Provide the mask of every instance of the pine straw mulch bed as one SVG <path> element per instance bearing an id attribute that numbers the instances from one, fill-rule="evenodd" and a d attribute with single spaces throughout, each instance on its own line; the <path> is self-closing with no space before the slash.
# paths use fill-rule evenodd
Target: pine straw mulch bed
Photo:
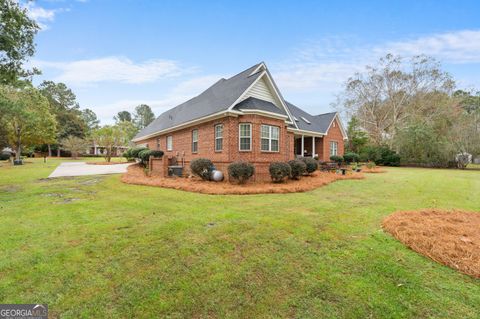
<path id="1" fill-rule="evenodd" d="M 305 192 L 331 183 L 337 180 L 356 179 L 362 179 L 365 177 L 360 173 L 352 173 L 344 176 L 333 173 L 325 173 L 317 171 L 310 176 L 305 176 L 298 180 L 289 180 L 283 183 L 261 182 L 248 182 L 242 185 L 231 183 L 225 181 L 219 182 L 204 181 L 196 177 L 188 178 L 167 178 L 156 176 L 146 176 L 142 168 L 138 165 L 132 165 L 127 168 L 127 173 L 123 174 L 121 178 L 122 182 L 130 184 L 153 186 L 162 187 L 207 194 L 233 194 L 240 195 L 274 193 L 284 193 Z"/>
<path id="2" fill-rule="evenodd" d="M 378 167 L 370 168 L 369 168 L 365 166 L 363 166 L 361 172 L 366 173 L 386 173 L 386 170 L 383 169 Z"/>
<path id="3" fill-rule="evenodd" d="M 382 224 L 383 229 L 393 235 L 394 237 L 413 250 L 436 261 L 468 275 L 478 278 L 480 278 L 480 213 L 455 210 L 448 211 L 437 209 L 426 209 L 418 211 L 400 211 L 386 217 Z"/>

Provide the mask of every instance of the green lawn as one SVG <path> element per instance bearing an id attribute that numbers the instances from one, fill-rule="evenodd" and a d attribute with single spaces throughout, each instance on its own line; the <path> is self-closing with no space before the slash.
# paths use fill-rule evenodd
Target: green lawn
<path id="1" fill-rule="evenodd" d="M 39 160 L 21 167 L 0 166 L 0 303 L 47 303 L 52 317 L 173 318 L 478 318 L 480 311 L 480 281 L 433 262 L 408 249 L 381 230 L 380 224 L 383 217 L 395 211 L 428 207 L 457 208 L 480 211 L 480 171 L 391 168 L 384 174 L 370 174 L 363 180 L 340 181 L 307 193 L 274 195 L 222 196 L 203 195 L 173 190 L 122 184 L 117 176 L 44 180 L 60 161 L 52 159 L 45 165 Z"/>

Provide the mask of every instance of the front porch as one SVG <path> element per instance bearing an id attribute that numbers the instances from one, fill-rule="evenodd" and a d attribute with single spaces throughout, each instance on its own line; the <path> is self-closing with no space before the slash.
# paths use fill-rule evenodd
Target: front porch
<path id="1" fill-rule="evenodd" d="M 301 157 L 309 157 L 316 158 L 320 160 L 324 160 L 323 157 L 323 144 L 324 140 L 323 137 L 318 136 L 298 135 L 294 135 L 294 153 L 296 158 Z"/>

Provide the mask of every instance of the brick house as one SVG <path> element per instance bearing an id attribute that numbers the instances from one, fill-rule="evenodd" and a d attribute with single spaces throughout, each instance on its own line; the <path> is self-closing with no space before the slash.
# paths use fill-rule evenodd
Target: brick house
<path id="1" fill-rule="evenodd" d="M 268 165 L 274 161 L 287 161 L 299 156 L 316 157 L 321 161 L 329 161 L 330 155 L 344 155 L 344 141 L 348 138 L 336 112 L 317 115 L 312 115 L 284 100 L 264 62 L 261 62 L 228 79 L 221 79 L 199 95 L 163 113 L 148 126 L 138 133 L 133 140 L 137 144 L 164 151 L 167 159 L 174 159 L 188 168 L 190 161 L 195 158 L 208 158 L 214 162 L 216 168 L 225 172 L 228 164 L 240 160 L 251 162 L 256 166 L 256 179 L 268 176 Z"/>

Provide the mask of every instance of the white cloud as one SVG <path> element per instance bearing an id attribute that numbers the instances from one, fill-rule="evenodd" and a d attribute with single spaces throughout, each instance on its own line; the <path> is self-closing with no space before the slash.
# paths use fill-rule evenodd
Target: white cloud
<path id="1" fill-rule="evenodd" d="M 387 52 L 391 52 L 398 55 L 407 56 L 423 54 L 433 56 L 441 61 L 454 64 L 471 63 L 480 63 L 480 30 L 463 30 L 461 31 L 451 32 L 431 35 L 409 40 L 388 43 L 375 49 L 376 54 L 381 54 Z"/>
<path id="2" fill-rule="evenodd" d="M 135 107 L 141 104 L 146 104 L 151 107 L 156 116 L 160 115 L 161 113 L 178 105 L 199 94 L 209 87 L 214 83 L 221 78 L 221 76 L 213 75 L 208 75 L 194 78 L 181 82 L 176 86 L 162 98 L 158 99 L 122 99 L 109 104 L 96 106 L 95 111 L 104 124 L 113 122 L 113 116 L 117 114 L 120 111 L 126 110 L 133 113 Z"/>
<path id="3" fill-rule="evenodd" d="M 480 30 L 463 30 L 459 31 L 436 34 L 409 39 L 368 46 L 358 44 L 356 39 L 337 37 L 333 37 L 314 42 L 309 42 L 293 53 L 293 59 L 272 65 L 272 72 L 280 88 L 292 93 L 301 92 L 329 92 L 333 93 L 340 90 L 343 83 L 356 72 L 364 70 L 365 65 L 372 65 L 381 57 L 389 53 L 406 57 L 423 54 L 434 57 L 442 63 L 456 64 L 473 63 L 480 63 Z"/>
<path id="4" fill-rule="evenodd" d="M 60 74 L 54 78 L 55 81 L 64 82 L 71 85 L 86 86 L 101 82 L 116 82 L 134 84 L 138 84 L 152 82 L 162 78 L 177 76 L 191 72 L 194 69 L 184 69 L 179 66 L 177 62 L 169 60 L 163 60 L 159 59 L 136 63 L 125 57 L 110 56 L 96 59 L 82 60 L 66 62 L 33 61 L 33 65 L 43 68 L 52 69 L 60 71 Z"/>
<path id="5" fill-rule="evenodd" d="M 48 23 L 53 22 L 57 13 L 62 12 L 69 11 L 69 9 L 62 8 L 52 9 L 47 9 L 38 5 L 35 2 L 29 1 L 24 4 L 24 6 L 27 10 L 27 13 L 30 18 L 36 21 L 39 26 L 41 30 L 48 30 Z"/>

